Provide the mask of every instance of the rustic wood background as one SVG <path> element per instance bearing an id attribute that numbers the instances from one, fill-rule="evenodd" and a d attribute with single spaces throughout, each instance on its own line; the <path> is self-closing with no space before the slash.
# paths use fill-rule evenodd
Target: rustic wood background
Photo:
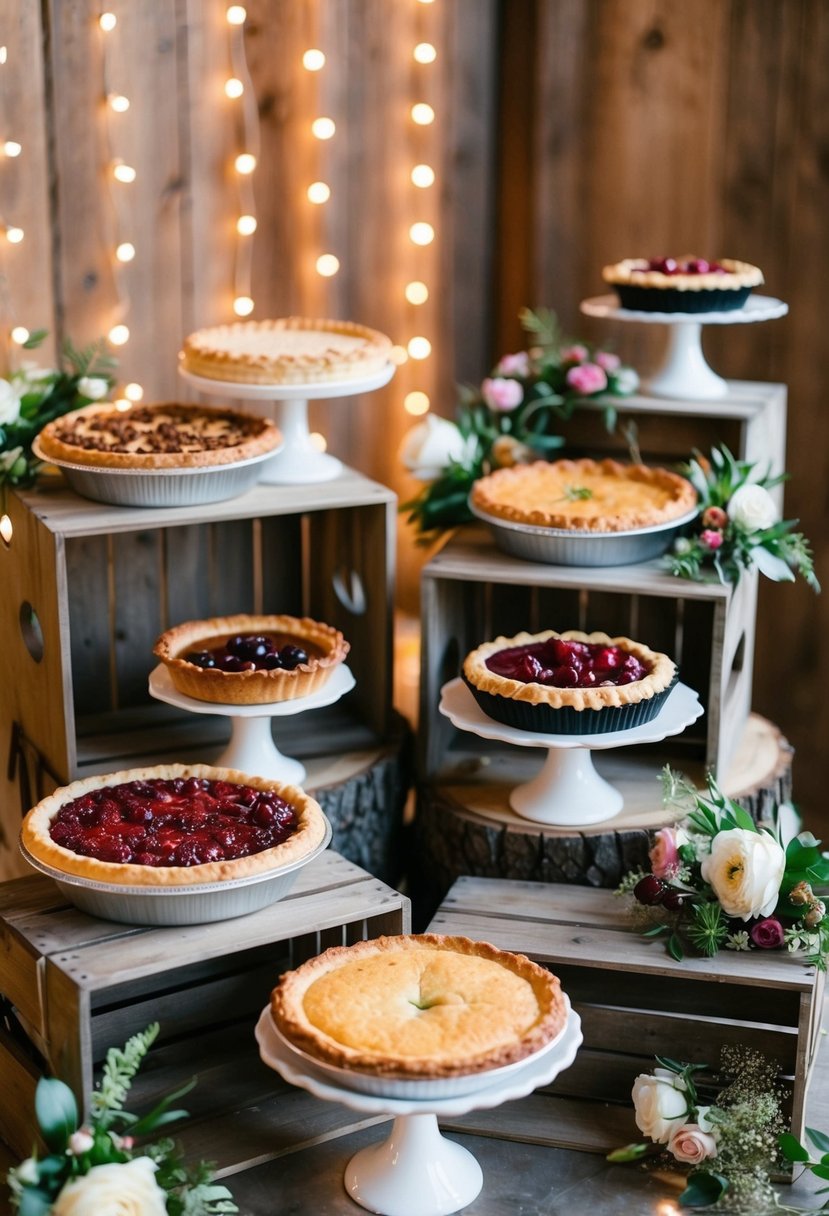
<path id="1" fill-rule="evenodd" d="M 829 77 L 829 5 L 819 0 L 248 0 L 245 44 L 261 125 L 253 283 L 257 317 L 301 313 L 348 316 L 384 328 L 399 343 L 420 332 L 434 344 L 431 360 L 403 365 L 389 388 L 360 400 L 315 407 L 311 421 L 348 462 L 408 496 L 416 487 L 398 469 L 396 446 L 412 421 L 401 404 L 407 390 L 426 387 L 438 411 L 451 416 L 455 382 L 479 380 L 501 352 L 523 345 L 516 312 L 524 303 L 552 306 L 570 333 L 612 341 L 643 372 L 658 356 L 659 336 L 647 327 L 612 330 L 579 317 L 578 301 L 601 291 L 600 266 L 623 256 L 687 251 L 745 258 L 764 267 L 768 292 L 790 302 L 785 321 L 721 330 L 704 339 L 713 366 L 728 377 L 786 382 L 789 388 L 787 511 L 814 541 L 819 574 L 829 583 L 826 501 L 829 419 L 820 396 L 829 368 L 822 304 L 829 253 Z M 0 160 L 0 221 L 25 227 L 24 243 L 2 248 L 2 309 L 8 322 L 51 328 L 49 359 L 61 337 L 94 340 L 124 314 L 133 336 L 120 353 L 123 378 L 144 384 L 148 400 L 182 396 L 175 359 L 182 336 L 194 327 L 230 319 L 239 204 L 232 158 L 240 150 L 238 108 L 222 92 L 231 68 L 223 0 L 111 0 L 119 23 L 108 44 L 109 86 L 131 98 L 130 111 L 107 124 L 103 99 L 103 45 L 97 0 L 0 0 L 2 138 L 20 140 L 22 156 Z M 796 748 L 795 795 L 812 821 L 822 815 L 822 753 L 828 733 L 829 605 L 804 587 L 765 584 L 761 593 L 754 708 L 777 721 Z M 419 555 L 401 530 L 401 600 L 414 609 Z M 131 187 L 107 187 L 104 164 L 113 153 L 135 166 L 139 177 Z M 411 164 L 423 159 L 436 166 L 436 186 L 417 192 L 407 179 Z M 418 218 L 434 223 L 437 240 L 425 250 L 410 245 L 407 227 Z M 135 243 L 137 258 L 117 275 L 111 252 L 115 233 Z M 405 303 L 402 288 L 411 277 L 429 282 L 431 300 L 419 309 Z M 335 118 L 338 134 L 325 144 L 311 139 L 308 124 L 319 113 Z M 330 203 L 316 209 L 305 200 L 306 184 L 320 177 L 333 187 Z M 328 53 L 324 71 L 311 75 L 300 66 L 303 49 L 316 44 Z M 409 106 L 419 99 L 434 105 L 437 121 L 424 129 L 411 124 Z M 313 264 L 322 251 L 336 252 L 342 268 L 334 279 L 320 279 Z M 414 64 L 411 47 L 423 39 L 437 46 L 434 65 Z"/>

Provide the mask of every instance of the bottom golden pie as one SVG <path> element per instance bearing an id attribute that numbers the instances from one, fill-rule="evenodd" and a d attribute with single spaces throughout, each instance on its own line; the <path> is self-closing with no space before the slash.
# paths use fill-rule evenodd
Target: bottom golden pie
<path id="1" fill-rule="evenodd" d="M 557 977 L 529 959 L 468 938 L 425 934 L 379 938 L 331 949 L 283 976 L 271 997 L 271 1017 L 282 1035 L 293 1045 L 325 1064 L 389 1078 L 420 1079 L 464 1076 L 512 1064 L 530 1056 L 555 1039 L 565 1026 L 568 1008 Z"/>

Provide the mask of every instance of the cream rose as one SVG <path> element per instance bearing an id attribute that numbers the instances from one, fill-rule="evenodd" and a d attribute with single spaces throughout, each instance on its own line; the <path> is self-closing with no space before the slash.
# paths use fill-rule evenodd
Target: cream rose
<path id="1" fill-rule="evenodd" d="M 398 454 L 404 466 L 419 480 L 433 481 L 440 476 L 453 461 L 461 462 L 470 451 L 470 443 L 462 435 L 455 423 L 430 413 L 423 421 L 415 426 L 404 437 Z"/>
<path id="2" fill-rule="evenodd" d="M 0 379 L 0 425 L 14 423 L 18 420 L 20 413 L 20 399 L 14 387 L 8 380 Z"/>
<path id="3" fill-rule="evenodd" d="M 785 868 L 785 854 L 779 843 L 768 833 L 736 828 L 720 832 L 712 838 L 710 854 L 702 861 L 701 870 L 703 879 L 710 884 L 726 915 L 747 921 L 755 917 L 767 917 L 774 909 L 778 900 L 780 886 Z"/>
<path id="4" fill-rule="evenodd" d="M 51 1216 L 105 1216 L 167 1216 L 166 1193 L 155 1181 L 156 1164 L 147 1157 L 138 1157 L 126 1163 L 113 1163 L 95 1166 L 86 1174 L 73 1179 L 64 1186 L 51 1209 Z"/>
<path id="5" fill-rule="evenodd" d="M 703 1130 L 697 1123 L 681 1124 L 673 1130 L 668 1141 L 668 1149 L 676 1160 L 691 1165 L 698 1165 L 707 1159 L 717 1156 L 717 1144 L 713 1135 Z"/>
<path id="6" fill-rule="evenodd" d="M 636 1124 L 643 1134 L 658 1143 L 667 1144 L 674 1128 L 688 1115 L 688 1106 L 685 1094 L 676 1084 L 677 1076 L 668 1070 L 659 1068 L 652 1074 L 641 1074 L 635 1079 L 632 1092 Z"/>
<path id="7" fill-rule="evenodd" d="M 769 491 L 757 484 L 746 484 L 737 489 L 727 504 L 727 512 L 732 521 L 748 531 L 763 530 L 773 525 L 780 517 Z"/>
<path id="8" fill-rule="evenodd" d="M 108 381 L 105 378 L 84 376 L 79 379 L 77 387 L 80 394 L 85 397 L 93 401 L 101 399 L 108 393 L 109 387 Z"/>

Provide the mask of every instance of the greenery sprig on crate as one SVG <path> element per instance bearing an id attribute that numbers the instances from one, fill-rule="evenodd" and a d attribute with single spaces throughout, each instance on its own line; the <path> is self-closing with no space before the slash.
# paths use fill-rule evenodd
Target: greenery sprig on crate
<path id="1" fill-rule="evenodd" d="M 155 1023 L 129 1039 L 123 1048 L 109 1049 L 100 1082 L 91 1096 L 89 1116 L 81 1125 L 73 1091 L 60 1080 L 43 1078 L 36 1085 L 35 1115 L 49 1153 L 43 1157 L 31 1156 L 8 1173 L 12 1205 L 19 1216 L 160 1216 L 225 1216 L 239 1211 L 227 1187 L 212 1182 L 211 1166 L 203 1162 L 188 1167 L 173 1140 L 165 1138 L 137 1147 L 137 1142 L 187 1115 L 186 1111 L 171 1107 L 195 1085 L 195 1079 L 165 1096 L 151 1111 L 140 1117 L 123 1109 L 133 1080 L 160 1027 Z"/>

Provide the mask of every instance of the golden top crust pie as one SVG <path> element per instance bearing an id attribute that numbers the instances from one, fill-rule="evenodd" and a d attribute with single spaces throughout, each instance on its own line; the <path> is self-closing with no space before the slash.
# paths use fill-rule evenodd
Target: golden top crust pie
<path id="1" fill-rule="evenodd" d="M 307 857 L 325 838 L 326 822 L 319 805 L 299 788 L 227 769 L 202 765 L 166 765 L 91 776 L 56 790 L 31 809 L 22 822 L 21 841 L 33 858 L 64 874 L 122 886 L 151 887 L 182 886 L 233 880 L 276 870 Z"/>
<path id="2" fill-rule="evenodd" d="M 612 533 L 662 525 L 688 514 L 697 504 L 697 494 L 690 482 L 669 470 L 637 464 L 625 465 L 610 459 L 599 461 L 581 459 L 550 462 L 542 461 L 500 469 L 475 483 L 470 498 L 473 509 L 508 522 L 561 530 Z"/>
<path id="3" fill-rule="evenodd" d="M 272 1019 L 287 1041 L 324 1063 L 375 1075 L 406 1079 L 463 1076 L 507 1065 L 529 1056 L 554 1039 L 564 1027 L 567 1013 L 558 978 L 527 958 L 466 938 L 426 934 L 375 939 L 329 950 L 283 976 L 271 997 Z"/>
<path id="4" fill-rule="evenodd" d="M 653 259 L 631 258 L 603 268 L 603 279 L 617 291 L 622 307 L 643 311 L 689 312 L 735 310 L 743 305 L 754 287 L 764 282 L 762 271 L 752 264 L 733 259 L 714 261 L 691 255 L 676 258 L 670 257 Z"/>
<path id="5" fill-rule="evenodd" d="M 196 331 L 185 340 L 180 357 L 182 365 L 188 372 L 211 379 L 252 384 L 300 384 L 359 378 L 381 371 L 389 361 L 392 344 L 387 336 L 371 328 L 345 321 L 290 317 L 272 320 L 237 322 Z"/>
<path id="6" fill-rule="evenodd" d="M 158 403 L 119 410 L 108 404 L 91 405 L 61 417 L 46 425 L 37 436 L 38 453 L 42 458 L 89 466 L 131 470 L 186 469 L 230 464 L 274 451 L 281 444 L 281 434 L 272 421 L 228 408 L 213 408 L 177 403 Z"/>
<path id="7" fill-rule="evenodd" d="M 330 626 L 310 619 L 283 615 L 239 615 L 186 622 L 164 632 L 155 644 L 154 653 L 164 664 L 176 689 L 199 700 L 227 704 L 259 704 L 279 702 L 313 694 L 323 687 L 336 667 L 344 660 L 350 648 L 342 633 Z"/>

